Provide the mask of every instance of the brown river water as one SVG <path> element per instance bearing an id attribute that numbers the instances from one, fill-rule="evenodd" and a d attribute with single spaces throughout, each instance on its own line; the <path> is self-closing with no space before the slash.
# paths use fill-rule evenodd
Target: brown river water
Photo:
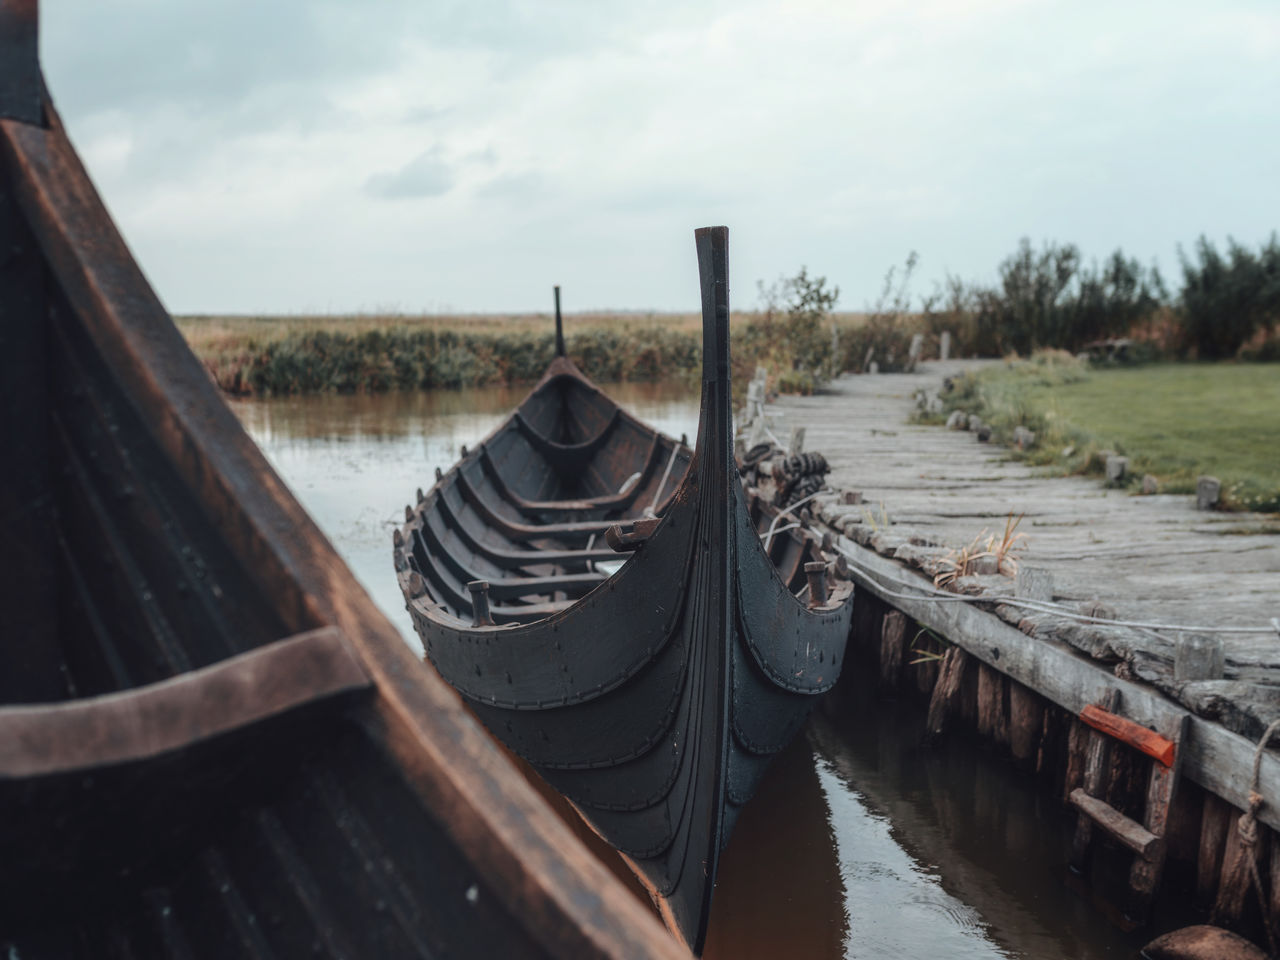
<path id="1" fill-rule="evenodd" d="M 1038 958 L 1132 958 L 1152 933 L 1122 934 L 1066 885 L 1070 822 L 1060 804 L 979 744 L 958 736 L 936 746 L 922 743 L 920 709 L 879 699 L 871 688 L 817 713 L 804 734 L 776 762 L 742 817 L 724 855 L 705 956 L 714 960 L 733 958 Z M 425 393 L 233 400 L 232 407 L 255 440 L 411 647 L 419 651 L 391 565 L 391 536 L 415 490 L 432 485 L 435 467 L 447 468 L 457 459 L 460 444 L 474 445 L 520 401 L 526 388 L 491 388 Z M 668 434 L 696 434 L 697 387 L 674 384 L 622 384 L 606 388 L 625 407 Z M 1157 920 L 1155 931 L 1182 925 L 1173 917 Z"/>

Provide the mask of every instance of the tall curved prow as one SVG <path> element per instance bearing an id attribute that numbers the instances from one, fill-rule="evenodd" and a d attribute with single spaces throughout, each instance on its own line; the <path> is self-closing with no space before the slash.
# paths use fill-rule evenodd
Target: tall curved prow
<path id="1" fill-rule="evenodd" d="M 696 450 L 683 491 L 696 501 L 697 558 L 690 574 L 691 611 L 684 624 L 691 650 L 688 681 L 693 714 L 701 719 L 690 727 L 697 732 L 694 785 L 690 793 L 692 836 L 701 841 L 688 844 L 671 895 L 661 904 L 671 926 L 681 933 L 696 954 L 704 944 L 720 854 L 726 839 L 727 766 L 730 735 L 730 670 L 735 637 L 734 569 L 738 551 L 734 488 L 738 482 L 733 459 L 729 337 L 728 228 L 719 225 L 694 231 L 700 278 L 703 321 L 703 364 L 701 409 Z"/>
<path id="2" fill-rule="evenodd" d="M 509 487 L 528 479 L 530 462 L 563 456 L 556 502 L 506 496 L 524 520 L 504 519 L 478 496 L 463 504 L 451 487 L 480 475 L 475 452 L 464 458 L 407 516 L 395 542 L 397 571 L 426 654 L 486 726 L 568 799 L 597 832 L 628 860 L 671 926 L 696 953 L 705 941 L 720 855 L 739 813 L 777 752 L 796 734 L 817 697 L 834 683 L 849 627 L 848 584 L 828 596 L 819 570 L 813 571 L 818 588 L 792 590 L 793 568 L 783 577 L 758 540 L 733 457 L 727 228 L 695 230 L 703 313 L 703 370 L 697 446 L 685 470 L 677 471 L 687 447 L 649 430 L 610 450 L 615 483 L 633 472 L 644 491 L 568 501 L 574 476 L 603 461 L 569 463 L 569 445 L 537 441 L 530 426 L 547 438 L 563 433 L 575 410 L 555 388 L 597 391 L 564 356 L 553 360 L 542 383 L 482 448 L 495 451 L 493 474 L 502 473 L 503 442 L 537 446 L 537 458 L 507 456 Z M 477 548 L 497 537 L 521 540 L 488 555 L 504 564 L 486 583 L 503 605 L 491 609 L 493 626 L 462 595 L 465 581 L 481 581 Z M 571 573 L 566 564 L 592 552 L 588 516 L 603 524 L 603 540 L 631 558 L 608 576 Z M 812 535 L 792 528 L 790 554 L 822 567 Z M 463 519 L 477 527 L 462 549 L 447 550 L 448 529 Z M 579 446 L 600 435 L 574 429 L 565 435 Z M 522 556 L 535 561 L 522 578 L 511 561 Z M 668 497 L 667 476 L 683 477 Z"/>
<path id="3" fill-rule="evenodd" d="M 555 284 L 554 289 L 555 313 L 555 353 L 557 357 L 567 357 L 562 320 L 560 286 Z"/>

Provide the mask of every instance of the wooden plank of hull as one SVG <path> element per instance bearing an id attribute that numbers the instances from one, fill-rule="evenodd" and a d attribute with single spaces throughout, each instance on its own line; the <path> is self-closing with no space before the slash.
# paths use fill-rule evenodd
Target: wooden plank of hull
<path id="1" fill-rule="evenodd" d="M 811 611 L 798 600 L 762 546 L 747 510 L 733 458 L 728 352 L 727 232 L 721 227 L 697 232 L 704 313 L 704 371 L 698 441 L 694 457 L 660 522 L 620 570 L 585 598 L 546 619 L 510 628 L 474 628 L 427 598 L 408 597 L 416 625 L 432 663 L 464 694 L 481 720 L 570 800 L 597 832 L 623 853 L 659 903 L 666 919 L 696 951 L 702 946 L 718 859 L 738 810 L 749 799 L 772 756 L 795 735 L 817 696 L 835 682 L 847 639 L 852 605 L 840 598 Z M 417 516 L 406 527 L 410 537 L 428 522 Z"/>
<path id="2" fill-rule="evenodd" d="M 0 110 L 0 193 L 14 205 L 37 253 L 47 379 L 33 394 L 46 405 L 31 418 L 56 467 L 42 484 L 57 506 L 48 544 L 59 570 L 60 607 L 54 639 L 37 631 L 0 645 L 0 675 L 24 656 L 14 643 L 29 639 L 58 669 L 53 696 L 29 697 L 35 682 L 3 700 L 69 700 L 68 707 L 12 708 L 72 717 L 84 692 L 111 694 L 210 662 L 217 671 L 237 668 L 227 657 L 283 635 L 324 628 L 340 631 L 371 692 L 305 701 L 272 724 L 242 723 L 190 747 L 146 754 L 85 778 L 72 770 L 35 777 L 15 774 L 0 790 L 0 819 L 22 824 L 14 805 L 59 781 L 66 792 L 46 812 L 82 810 L 100 818 L 98 859 L 90 869 L 71 850 L 62 873 L 51 851 L 41 870 L 58 884 L 36 883 L 12 861 L 0 865 L 0 927 L 17 955 L 216 956 L 681 956 L 673 941 L 554 816 L 435 675 L 423 670 L 245 434 L 137 269 L 47 101 L 34 120 Z M 35 10 L 31 0 L 0 0 L 0 37 Z M 0 87 L 6 88 L 15 60 L 0 57 Z M 208 616 L 183 620 L 182 598 Z M 158 732 L 153 716 L 144 724 L 144 742 Z M 110 577 L 104 555 L 122 567 Z M 118 612 L 140 631 L 121 629 Z M 138 803 L 105 802 L 112 794 Z"/>

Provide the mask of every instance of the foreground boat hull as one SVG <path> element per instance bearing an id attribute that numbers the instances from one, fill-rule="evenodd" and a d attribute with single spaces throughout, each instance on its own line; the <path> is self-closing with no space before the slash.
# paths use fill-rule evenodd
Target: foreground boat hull
<path id="1" fill-rule="evenodd" d="M 801 602 L 764 549 L 749 514 L 733 457 L 728 356 L 727 232 L 716 228 L 697 233 L 704 306 L 704 371 L 697 447 L 676 489 L 643 534 L 614 529 L 612 542 L 639 541 L 626 565 L 573 600 L 533 602 L 526 620 L 517 605 L 505 605 L 495 626 L 484 622 L 492 611 L 480 596 L 445 590 L 440 568 L 456 562 L 433 531 L 455 498 L 454 488 L 509 428 L 505 425 L 461 462 L 412 508 L 396 538 L 396 564 L 414 622 L 431 663 L 459 690 L 484 724 L 570 800 L 597 832 L 629 860 L 671 925 L 697 951 L 704 940 L 719 857 L 741 806 L 748 801 L 770 760 L 795 735 L 818 695 L 832 687 L 838 675 L 850 624 L 849 584 L 831 595 Z M 609 511 L 581 505 L 575 527 L 544 524 L 534 560 L 563 550 L 593 522 L 607 528 Z M 561 563 L 537 582 L 551 587 L 568 584 L 573 562 L 586 566 L 595 560 L 560 553 Z M 825 569 L 819 544 L 796 533 L 797 555 Z M 463 563 L 453 573 L 487 596 L 482 568 Z M 548 378 L 580 375 L 560 361 Z M 508 497 L 504 506 L 520 512 L 520 504 Z"/>
<path id="2" fill-rule="evenodd" d="M 0 319 L 6 343 L 0 354 L 0 436 L 24 461 L 0 483 L 0 531 L 11 559 L 0 592 L 9 619 L 0 654 L 0 945 L 19 957 L 681 956 L 684 952 L 561 824 L 443 683 L 418 663 L 235 420 L 134 263 L 44 96 L 35 60 L 35 3 L 0 0 Z"/>

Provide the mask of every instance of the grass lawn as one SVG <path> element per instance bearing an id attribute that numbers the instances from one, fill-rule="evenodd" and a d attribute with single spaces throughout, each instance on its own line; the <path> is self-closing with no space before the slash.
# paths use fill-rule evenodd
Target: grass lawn
<path id="1" fill-rule="evenodd" d="M 1034 463 L 1056 466 L 1071 472 L 1101 472 L 1105 465 L 1100 453 L 1108 449 L 1129 456 L 1136 483 L 1147 472 L 1159 479 L 1161 492 L 1192 492 L 1199 474 L 1216 475 L 1223 483 L 1224 500 L 1231 508 L 1272 512 L 1280 511 L 1280 364 L 1189 363 L 1092 370 L 1062 356 L 1051 355 L 989 371 L 958 386 L 951 407 L 976 411 L 995 427 L 997 437 L 1005 440 L 1020 423 L 1038 432 L 1038 446 L 1022 456 Z M 1064 448 L 1076 448 L 1064 457 Z"/>

